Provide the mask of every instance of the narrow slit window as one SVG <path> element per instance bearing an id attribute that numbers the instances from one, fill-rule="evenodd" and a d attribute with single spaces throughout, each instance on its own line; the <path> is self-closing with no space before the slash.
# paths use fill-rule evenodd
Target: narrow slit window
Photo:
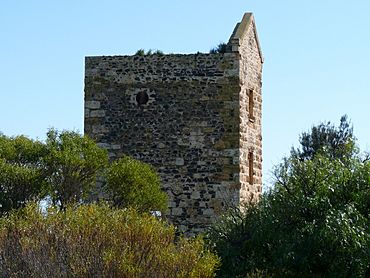
<path id="1" fill-rule="evenodd" d="M 249 152 L 248 156 L 249 176 L 249 184 L 252 185 L 253 185 L 254 173 L 254 168 L 253 170 L 254 161 L 253 163 L 254 157 L 253 152 Z"/>
<path id="2" fill-rule="evenodd" d="M 254 91 L 252 90 L 248 90 L 248 97 L 249 101 L 248 101 L 249 119 L 252 122 L 254 122 L 255 118 L 254 117 Z"/>

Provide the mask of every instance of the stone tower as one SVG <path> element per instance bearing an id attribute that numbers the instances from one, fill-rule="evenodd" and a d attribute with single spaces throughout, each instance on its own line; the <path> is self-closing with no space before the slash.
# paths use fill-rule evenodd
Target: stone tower
<path id="1" fill-rule="evenodd" d="M 253 14 L 246 13 L 241 22 L 237 24 L 231 36 L 225 53 L 205 54 L 201 53 L 191 54 L 150 55 L 86 57 L 85 64 L 85 133 L 109 151 L 110 157 L 114 159 L 126 154 L 153 165 L 161 177 L 163 188 L 169 195 L 169 204 L 168 219 L 188 234 L 198 233 L 210 224 L 229 206 L 257 200 L 262 190 L 262 151 L 261 118 L 262 97 L 261 92 L 263 59 L 258 39 Z"/>

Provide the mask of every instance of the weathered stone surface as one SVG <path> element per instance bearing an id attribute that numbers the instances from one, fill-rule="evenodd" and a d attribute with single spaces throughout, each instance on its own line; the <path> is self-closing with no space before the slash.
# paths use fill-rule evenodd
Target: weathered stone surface
<path id="1" fill-rule="evenodd" d="M 176 158 L 176 160 L 175 164 L 178 166 L 183 166 L 184 164 L 184 159 L 182 158 Z"/>
<path id="2" fill-rule="evenodd" d="M 236 34 L 239 46 L 238 51 L 241 56 L 239 69 L 240 73 L 240 77 L 241 91 L 239 96 L 240 112 L 240 135 L 239 139 L 240 159 L 240 181 L 241 185 L 240 198 L 240 203 L 253 201 L 257 201 L 262 191 L 262 66 L 263 60 L 253 17 L 251 14 L 246 14 L 243 19 L 242 23 L 249 27 L 244 30 L 237 30 L 238 34 Z M 248 154 L 253 153 L 253 184 L 250 183 Z M 253 118 L 250 117 L 249 96 L 248 91 L 253 91 Z"/>
<path id="3" fill-rule="evenodd" d="M 126 154 L 153 165 L 160 174 L 163 186 L 169 197 L 169 213 L 165 216 L 187 234 L 192 234 L 200 232 L 213 222 L 230 205 L 237 205 L 244 201 L 257 200 L 261 192 L 262 185 L 261 86 L 262 59 L 252 14 L 246 14 L 243 19 L 243 29 L 235 30 L 229 41 L 229 52 L 217 54 L 192 54 L 186 55 L 174 54 L 168 55 L 87 57 L 85 65 L 85 133 L 94 139 L 103 147 L 108 149 L 112 160 Z M 249 119 L 247 90 L 254 90 L 254 119 Z M 253 152 L 253 184 L 250 183 L 248 154 Z"/>
<path id="4" fill-rule="evenodd" d="M 102 118 L 100 117 L 105 117 L 105 111 L 103 110 L 92 110 L 90 113 L 90 117 L 98 117 Z"/>
<path id="5" fill-rule="evenodd" d="M 86 101 L 85 104 L 85 108 L 92 109 L 99 109 L 100 107 L 100 102 L 98 101 Z"/>

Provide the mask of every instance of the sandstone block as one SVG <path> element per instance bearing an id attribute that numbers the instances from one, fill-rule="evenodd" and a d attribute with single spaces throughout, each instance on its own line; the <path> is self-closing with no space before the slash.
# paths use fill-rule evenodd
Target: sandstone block
<path id="1" fill-rule="evenodd" d="M 86 101 L 85 104 L 85 108 L 94 109 L 99 109 L 100 107 L 100 102 L 98 101 Z"/>
<path id="2" fill-rule="evenodd" d="M 90 112 L 90 117 L 94 117 L 98 118 L 105 117 L 105 110 L 94 110 Z"/>

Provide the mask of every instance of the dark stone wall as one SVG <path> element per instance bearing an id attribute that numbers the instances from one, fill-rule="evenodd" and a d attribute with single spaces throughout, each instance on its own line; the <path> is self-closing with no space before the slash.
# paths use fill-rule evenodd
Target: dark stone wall
<path id="1" fill-rule="evenodd" d="M 102 146 L 108 149 L 112 160 L 126 154 L 153 165 L 160 175 L 164 189 L 169 195 L 169 210 L 167 218 L 188 234 L 197 233 L 214 221 L 215 217 L 221 214 L 227 205 L 239 203 L 239 95 L 240 91 L 239 68 L 239 57 L 237 53 L 217 54 L 168 55 L 95 57 L 86 57 L 85 96 L 85 132 Z"/>

